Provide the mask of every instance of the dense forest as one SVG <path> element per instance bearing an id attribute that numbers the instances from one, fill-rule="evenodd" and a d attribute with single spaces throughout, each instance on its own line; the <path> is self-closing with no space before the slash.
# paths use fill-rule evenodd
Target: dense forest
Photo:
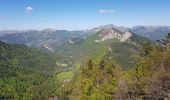
<path id="1" fill-rule="evenodd" d="M 57 83 L 53 81 L 53 75 L 55 74 L 58 67 L 57 67 L 53 56 L 42 52 L 38 50 L 30 48 L 24 45 L 13 45 L 7 44 L 3 42 L 0 42 L 0 100 L 7 100 L 11 99 L 20 100 L 25 100 L 36 99 L 34 100 L 41 99 L 46 99 L 54 95 L 55 91 L 55 87 Z"/>
<path id="2" fill-rule="evenodd" d="M 30 48 L 24 45 L 13 45 L 0 42 L 0 99 L 5 100 L 13 99 L 16 100 L 46 100 L 50 99 L 69 100 L 169 100 L 170 98 L 170 33 L 166 39 L 159 40 L 155 43 L 148 42 L 144 44 L 138 55 L 140 56 L 138 63 L 128 69 L 125 69 L 115 63 L 115 61 L 111 59 L 95 60 L 97 59 L 89 59 L 86 64 L 77 69 L 74 76 L 71 80 L 67 81 L 62 81 L 57 79 L 56 75 L 61 72 L 61 68 L 57 66 L 55 56 L 38 50 Z M 69 72 L 68 70 L 64 73 Z"/>
<path id="3" fill-rule="evenodd" d="M 170 33 L 167 38 L 167 39 L 158 40 L 156 44 L 152 43 L 147 43 L 143 45 L 143 48 L 139 54 L 140 55 L 140 59 L 139 61 L 133 68 L 129 69 L 123 69 L 119 66 L 113 63 L 114 62 L 110 60 L 103 60 L 99 62 L 93 61 L 93 59 L 88 61 L 86 66 L 84 66 L 72 82 L 62 87 L 62 93 L 58 96 L 63 100 L 68 100 L 66 99 L 73 100 L 169 100 L 170 98 L 170 44 Z"/>

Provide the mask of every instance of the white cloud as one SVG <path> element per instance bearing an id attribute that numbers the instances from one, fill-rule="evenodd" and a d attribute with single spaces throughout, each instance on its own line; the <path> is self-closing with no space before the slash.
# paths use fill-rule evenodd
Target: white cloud
<path id="1" fill-rule="evenodd" d="M 115 13 L 115 10 L 111 9 L 107 10 L 102 9 L 98 11 L 100 12 L 98 13 L 105 14 Z"/>
<path id="2" fill-rule="evenodd" d="M 32 14 L 33 10 L 33 8 L 29 6 L 27 7 L 26 8 L 26 13 L 31 14 Z"/>

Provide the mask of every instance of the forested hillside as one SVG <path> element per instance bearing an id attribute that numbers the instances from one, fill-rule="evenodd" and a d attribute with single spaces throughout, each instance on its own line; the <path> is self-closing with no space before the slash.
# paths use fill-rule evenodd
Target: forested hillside
<path id="1" fill-rule="evenodd" d="M 103 60 L 99 62 L 94 61 L 93 59 L 88 61 L 86 65 L 82 68 L 80 72 L 70 84 L 66 84 L 66 85 L 62 87 L 63 91 L 60 95 L 61 100 L 68 100 L 66 99 L 73 100 L 169 100 L 170 98 L 170 33 L 166 39 L 158 41 L 158 43 L 157 44 L 147 43 L 143 46 L 143 48 L 139 54 L 140 56 L 140 61 L 132 68 L 128 70 L 123 70 L 122 68 L 115 64 L 110 60 Z"/>
<path id="2" fill-rule="evenodd" d="M 13 99 L 18 100 L 29 100 L 33 99 L 35 100 L 39 99 L 40 100 L 50 98 L 48 97 L 53 96 L 56 90 L 55 89 L 57 81 L 54 82 L 53 77 L 53 75 L 57 72 L 55 71 L 59 71 L 58 67 L 56 66 L 56 62 L 53 56 L 49 54 L 45 53 L 42 52 L 35 49 L 30 48 L 24 45 L 15 45 L 7 44 L 3 42 L 0 42 L 0 100 L 9 100 Z"/>
<path id="3" fill-rule="evenodd" d="M 50 99 L 69 100 L 169 100 L 170 98 L 170 44 L 170 33 L 166 39 L 159 40 L 155 43 L 148 42 L 142 45 L 143 38 L 137 39 L 141 37 L 132 36 L 127 42 L 127 44 L 119 42 L 116 38 L 97 45 L 93 45 L 92 41 L 96 40 L 96 36 L 90 38 L 78 45 L 79 46 L 73 49 L 82 50 L 83 46 L 88 48 L 83 50 L 97 49 L 97 51 L 92 51 L 96 56 L 89 55 L 89 58 L 80 58 L 88 60 L 85 64 L 80 64 L 78 61 L 80 60 L 73 60 L 69 65 L 60 63 L 56 60 L 61 57 L 56 57 L 50 53 L 45 53 L 36 49 L 30 48 L 24 45 L 7 44 L 3 42 L 0 42 L 0 99 L 33 100 L 46 100 Z M 132 66 L 127 69 L 118 64 L 116 59 L 105 59 L 116 52 L 111 52 L 106 54 L 105 50 L 104 45 L 109 44 L 113 46 L 113 50 L 119 47 L 118 51 L 121 51 L 120 56 L 125 49 L 120 49 L 121 47 L 128 48 L 130 43 L 132 43 L 131 45 L 136 46 L 133 43 L 140 43 L 142 48 L 134 47 L 139 51 L 135 53 L 138 55 L 138 60 L 136 60 L 136 64 Z M 131 60 L 126 56 L 124 56 L 127 62 Z M 119 46 L 113 45 L 115 42 Z M 70 62 L 72 60 L 66 59 Z M 90 53 L 90 50 L 86 54 Z M 129 64 L 125 64 L 125 66 Z"/>
<path id="4" fill-rule="evenodd" d="M 61 57 L 65 57 L 65 59 L 69 59 L 71 55 L 72 57 L 72 59 L 77 60 L 81 63 L 83 63 L 83 64 L 89 60 L 87 59 L 104 60 L 102 59 L 108 60 L 110 60 L 109 59 L 113 61 L 117 64 L 126 69 L 131 67 L 136 63 L 138 59 L 138 55 L 137 55 L 143 44 L 151 40 L 149 40 L 143 37 L 136 35 L 130 31 L 122 32 L 121 31 L 111 27 L 108 28 L 105 28 L 99 31 L 100 32 L 93 33 L 93 35 L 88 37 L 82 41 L 73 43 L 70 43 L 64 44 L 57 49 L 56 54 L 57 55 L 61 55 Z"/>

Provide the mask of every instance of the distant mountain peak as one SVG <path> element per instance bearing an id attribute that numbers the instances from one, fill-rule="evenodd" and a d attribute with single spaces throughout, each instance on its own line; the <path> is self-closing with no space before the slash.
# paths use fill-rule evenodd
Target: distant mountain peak
<path id="1" fill-rule="evenodd" d="M 114 28 L 110 27 L 111 28 L 102 29 L 102 30 L 97 33 L 99 33 L 98 36 L 99 40 L 95 40 L 95 42 L 101 42 L 112 39 L 117 39 L 121 41 L 122 42 L 126 41 L 128 39 L 132 36 L 132 33 L 128 31 L 124 32 L 122 32 Z"/>
<path id="2" fill-rule="evenodd" d="M 125 32 L 129 30 L 127 27 L 120 26 L 116 26 L 112 24 L 109 24 L 101 26 L 91 29 L 91 31 L 96 32 L 98 32 L 104 29 L 108 29 L 113 28 L 118 30 L 122 32 Z"/>
<path id="3" fill-rule="evenodd" d="M 131 31 L 138 35 L 148 38 L 152 40 L 157 40 L 165 38 L 170 31 L 170 26 L 162 26 L 160 25 L 150 26 L 144 25 L 146 26 L 136 26 L 131 28 Z"/>
<path id="4" fill-rule="evenodd" d="M 43 29 L 42 32 L 53 32 L 57 31 L 57 29 L 47 28 L 45 29 Z"/>

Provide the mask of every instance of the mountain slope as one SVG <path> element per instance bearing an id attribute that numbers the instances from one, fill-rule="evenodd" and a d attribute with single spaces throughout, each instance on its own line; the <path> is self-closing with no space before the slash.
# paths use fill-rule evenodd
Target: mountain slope
<path id="1" fill-rule="evenodd" d="M 69 43 L 60 47 L 56 53 L 59 55 L 60 54 L 64 55 L 65 57 L 66 58 L 71 59 L 68 57 L 72 56 L 71 60 L 72 59 L 75 59 L 81 62 L 85 62 L 89 59 L 96 59 L 94 60 L 99 61 L 102 59 L 109 59 L 114 61 L 118 64 L 124 67 L 127 66 L 129 67 L 133 65 L 137 59 L 137 56 L 136 58 L 139 49 L 140 49 L 142 43 L 146 42 L 148 40 L 139 36 L 138 36 L 131 32 L 130 31 L 122 32 L 116 29 L 112 28 L 106 28 L 108 29 L 103 29 L 92 36 L 89 37 L 82 42 L 78 44 L 69 44 Z"/>
<path id="2" fill-rule="evenodd" d="M 83 41 L 88 37 L 89 37 L 102 30 L 113 28 L 121 32 L 126 32 L 130 31 L 140 36 L 145 37 L 152 40 L 159 40 L 166 37 L 168 35 L 166 34 L 170 32 L 170 27 L 168 26 L 137 26 L 130 28 L 120 26 L 116 26 L 112 24 L 108 24 L 108 25 L 99 26 L 89 30 L 74 31 L 60 30 L 45 29 L 41 31 L 34 30 L 20 31 L 14 30 L 10 30 L 0 31 L 0 40 L 6 42 L 6 43 L 17 44 L 24 44 L 31 47 L 38 48 L 45 51 L 56 52 L 58 49 L 60 47 L 66 44 L 68 43 L 66 42 L 75 43 L 79 43 Z M 125 37 L 126 39 L 126 34 Z M 105 38 L 107 38 L 106 36 Z M 128 37 L 128 34 L 127 35 Z"/>
<path id="3" fill-rule="evenodd" d="M 34 30 L 22 31 L 0 31 L 1 37 L 0 35 L 0 40 L 7 43 L 14 44 L 24 44 L 28 46 L 36 48 L 40 48 L 42 50 L 46 51 L 55 52 L 58 47 L 65 43 L 69 41 L 69 39 L 74 38 L 78 38 L 82 39 L 89 35 L 90 33 L 86 31 L 74 31 L 60 30 L 56 30 L 44 29 L 46 30 L 38 31 Z"/>
<path id="4" fill-rule="evenodd" d="M 52 79 L 52 77 L 56 72 L 57 68 L 55 59 L 50 55 L 42 52 L 35 49 L 30 48 L 24 45 L 17 45 L 7 44 L 3 42 L 0 42 L 0 92 L 0 99 L 18 99 L 16 100 L 22 99 L 20 100 L 27 99 L 27 100 L 34 99 L 44 99 L 54 94 L 54 89 L 55 91 L 54 84 L 55 84 Z"/>
<path id="5" fill-rule="evenodd" d="M 91 31 L 95 32 L 93 33 L 98 32 L 104 29 L 106 29 L 113 28 L 118 30 L 122 32 L 125 32 L 129 30 L 129 28 L 121 26 L 116 26 L 112 24 L 108 24 L 108 25 L 99 26 L 92 29 L 91 30 Z"/>
<path id="6" fill-rule="evenodd" d="M 132 32 L 136 33 L 136 34 L 147 38 L 153 40 L 159 40 L 164 38 L 168 35 L 166 34 L 170 32 L 170 26 L 134 26 L 136 27 L 132 27 L 131 30 Z"/>

